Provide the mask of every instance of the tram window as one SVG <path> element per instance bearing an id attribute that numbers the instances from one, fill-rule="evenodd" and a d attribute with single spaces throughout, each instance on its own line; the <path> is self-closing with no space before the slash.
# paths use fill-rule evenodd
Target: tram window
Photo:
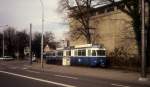
<path id="1" fill-rule="evenodd" d="M 92 56 L 96 56 L 96 50 L 92 50 Z"/>
<path id="2" fill-rule="evenodd" d="M 52 53 L 52 56 L 55 56 L 55 53 Z"/>
<path id="3" fill-rule="evenodd" d="M 78 50 L 78 56 L 81 56 L 82 55 L 81 50 Z"/>
<path id="4" fill-rule="evenodd" d="M 91 50 L 88 50 L 88 56 L 91 56 Z"/>
<path id="5" fill-rule="evenodd" d="M 97 55 L 100 56 L 104 56 L 105 54 L 105 50 L 97 50 Z"/>
<path id="6" fill-rule="evenodd" d="M 58 56 L 63 56 L 63 51 L 59 51 L 58 54 Z"/>
<path id="7" fill-rule="evenodd" d="M 82 56 L 86 56 L 86 50 L 82 50 Z"/>
<path id="8" fill-rule="evenodd" d="M 49 53 L 49 56 L 53 56 L 53 53 Z"/>
<path id="9" fill-rule="evenodd" d="M 49 53 L 49 56 L 52 56 L 52 53 Z"/>
<path id="10" fill-rule="evenodd" d="M 66 51 L 66 56 L 71 56 L 71 51 Z"/>
<path id="11" fill-rule="evenodd" d="M 78 51 L 76 49 L 75 51 L 75 56 L 79 55 L 78 54 Z"/>
<path id="12" fill-rule="evenodd" d="M 78 56 L 86 56 L 86 50 L 78 50 Z"/>

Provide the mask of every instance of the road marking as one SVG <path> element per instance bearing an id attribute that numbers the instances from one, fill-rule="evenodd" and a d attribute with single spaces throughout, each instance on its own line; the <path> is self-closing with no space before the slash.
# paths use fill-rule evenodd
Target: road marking
<path id="1" fill-rule="evenodd" d="M 127 86 L 118 84 L 111 84 L 111 85 L 119 87 L 129 87 L 131 86 Z"/>
<path id="2" fill-rule="evenodd" d="M 12 69 L 17 69 L 19 67 L 9 67 Z"/>
<path id="3" fill-rule="evenodd" d="M 4 71 L 0 71 L 0 73 L 3 73 L 16 76 L 25 78 L 34 80 L 46 83 L 51 84 L 53 84 L 65 87 L 76 87 L 76 86 L 65 84 L 52 81 L 50 81 L 38 78 L 31 77 L 19 74 L 17 74 L 9 72 Z"/>
<path id="4" fill-rule="evenodd" d="M 3 65 L 7 65 L 5 64 L 0 64 Z"/>
<path id="5" fill-rule="evenodd" d="M 25 70 L 29 68 L 21 68 Z"/>
<path id="6" fill-rule="evenodd" d="M 27 67 L 31 67 L 33 66 L 25 65 L 23 66 Z"/>
<path id="7" fill-rule="evenodd" d="M 54 75 L 54 76 L 67 78 L 74 79 L 79 79 L 77 77 L 73 77 L 60 75 Z"/>
<path id="8" fill-rule="evenodd" d="M 41 73 L 39 72 L 30 70 L 26 70 L 26 71 L 34 73 Z"/>

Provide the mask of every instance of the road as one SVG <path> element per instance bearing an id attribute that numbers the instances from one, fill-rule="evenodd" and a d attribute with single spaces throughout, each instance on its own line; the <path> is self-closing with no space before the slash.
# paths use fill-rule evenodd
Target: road
<path id="1" fill-rule="evenodd" d="M 84 76 L 75 75 L 65 74 L 64 73 L 44 72 L 40 70 L 35 70 L 29 69 L 28 63 L 25 62 L 23 63 L 18 64 L 18 63 L 4 62 L 0 61 L 0 87 L 150 87 L 150 86 L 131 82 L 125 82 L 113 80 L 104 79 L 100 78 Z"/>

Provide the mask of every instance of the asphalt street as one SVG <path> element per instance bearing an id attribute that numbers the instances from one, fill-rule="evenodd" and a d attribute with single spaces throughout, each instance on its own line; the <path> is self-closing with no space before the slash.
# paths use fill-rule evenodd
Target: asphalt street
<path id="1" fill-rule="evenodd" d="M 44 72 L 40 70 L 37 70 L 29 69 L 28 63 L 27 62 L 21 63 L 13 63 L 9 61 L 8 62 L 4 61 L 0 61 L 0 87 L 150 87 L 150 86 L 136 83 L 130 82 L 125 82 L 113 80 L 104 79 L 100 78 L 84 76 L 74 75 L 61 73 L 51 72 Z"/>

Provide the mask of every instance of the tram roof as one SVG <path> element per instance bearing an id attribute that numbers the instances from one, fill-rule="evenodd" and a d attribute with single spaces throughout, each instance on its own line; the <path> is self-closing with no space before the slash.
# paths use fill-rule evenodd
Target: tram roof
<path id="1" fill-rule="evenodd" d="M 77 45 L 63 48 L 58 48 L 54 51 L 68 50 L 73 49 L 82 49 L 91 48 L 96 49 L 94 48 L 99 48 L 103 50 L 105 50 L 105 48 L 98 44 L 86 44 L 82 45 Z"/>

